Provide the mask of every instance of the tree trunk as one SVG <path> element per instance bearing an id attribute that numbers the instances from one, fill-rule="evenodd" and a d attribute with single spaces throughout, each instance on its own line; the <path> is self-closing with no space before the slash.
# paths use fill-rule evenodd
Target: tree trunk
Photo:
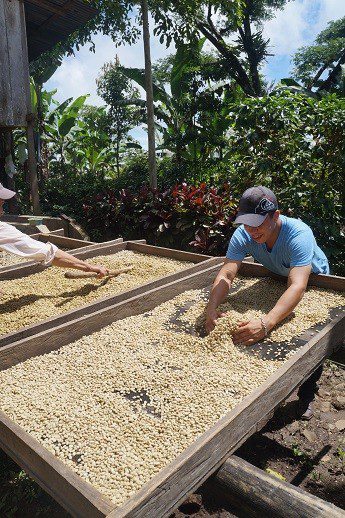
<path id="1" fill-rule="evenodd" d="M 117 178 L 119 178 L 120 174 L 119 154 L 120 143 L 119 139 L 120 139 L 119 135 L 117 135 L 116 146 L 116 162 Z"/>
<path id="2" fill-rule="evenodd" d="M 147 0 L 141 0 L 143 25 L 143 39 L 144 45 L 145 67 L 146 98 L 147 110 L 148 141 L 148 154 L 149 166 L 150 184 L 151 188 L 156 189 L 157 185 L 156 159 L 155 144 L 154 112 L 152 77 L 152 73 L 150 51 L 150 40 L 148 16 L 148 7 Z"/>
<path id="3" fill-rule="evenodd" d="M 342 65 L 345 63 L 345 49 L 339 59 L 337 64 L 329 74 L 327 78 L 321 85 L 318 89 L 318 92 L 325 91 L 329 91 L 336 81 L 337 77 L 341 72 Z"/>
<path id="4" fill-rule="evenodd" d="M 210 28 L 201 23 L 197 23 L 197 27 L 202 34 L 213 44 L 218 51 L 227 61 L 230 69 L 232 73 L 233 77 L 237 83 L 247 95 L 256 97 L 255 91 L 245 70 L 238 59 L 222 39 L 219 39 L 219 37 L 211 32 Z"/>
<path id="5" fill-rule="evenodd" d="M 243 46 L 246 52 L 248 57 L 249 65 L 251 80 L 253 87 L 257 96 L 262 96 L 262 91 L 258 69 L 255 53 L 252 34 L 251 32 L 250 19 L 248 14 L 246 14 L 243 21 L 243 25 L 244 31 L 240 26 L 239 33 L 242 40 Z"/>

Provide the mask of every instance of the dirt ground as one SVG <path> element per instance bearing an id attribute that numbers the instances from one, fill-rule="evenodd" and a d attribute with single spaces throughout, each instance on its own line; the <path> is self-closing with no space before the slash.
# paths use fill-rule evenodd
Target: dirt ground
<path id="1" fill-rule="evenodd" d="M 286 481 L 338 506 L 345 510 L 345 369 L 327 361 L 320 382 L 314 405 L 315 415 L 309 422 L 297 419 L 297 396 L 295 392 L 282 408 L 280 408 L 262 431 L 252 436 L 235 454 L 263 470 L 269 469 L 284 477 Z M 231 509 L 222 508 L 219 501 L 214 502 L 206 483 L 197 494 L 193 495 L 173 514 L 173 518 L 195 517 L 230 518 L 234 515 Z"/>
<path id="2" fill-rule="evenodd" d="M 315 403 L 315 417 L 309 422 L 296 419 L 297 398 L 295 394 L 278 410 L 273 418 L 260 433 L 253 435 L 235 454 L 262 469 L 271 469 L 291 483 L 340 507 L 345 509 L 345 369 L 328 361 L 319 383 L 319 389 Z M 45 493 L 12 461 L 0 449 L 0 518 L 30 518 L 35 517 L 66 518 L 70 516 Z M 190 516 L 197 518 L 229 518 L 236 516 L 231 509 L 222 507 L 221 502 L 213 499 L 206 482 L 203 487 L 180 506 L 179 510 L 172 515 L 173 518 L 184 518 Z"/>

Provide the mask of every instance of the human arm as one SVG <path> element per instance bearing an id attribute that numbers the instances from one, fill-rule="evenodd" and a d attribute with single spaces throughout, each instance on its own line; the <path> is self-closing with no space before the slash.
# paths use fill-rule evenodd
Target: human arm
<path id="1" fill-rule="evenodd" d="M 77 269 L 85 271 L 97 273 L 100 278 L 107 274 L 107 269 L 101 266 L 92 265 L 73 256 L 59 249 L 51 243 L 43 243 L 34 239 L 18 230 L 13 226 L 6 223 L 0 223 L 0 248 L 10 253 L 17 255 L 26 259 L 30 259 L 46 266 L 53 264 L 60 267 Z"/>
<path id="2" fill-rule="evenodd" d="M 238 261 L 226 259 L 214 282 L 211 291 L 208 303 L 206 309 L 206 319 L 205 326 L 207 333 L 211 332 L 215 327 L 217 318 L 219 318 L 223 314 L 217 310 L 218 306 L 225 300 L 228 294 L 229 290 L 241 264 L 241 261 Z"/>
<path id="3" fill-rule="evenodd" d="M 80 259 L 64 251 L 57 249 L 57 250 L 51 264 L 58 267 L 75 269 L 87 272 L 93 272 L 97 273 L 98 277 L 103 277 L 107 275 L 108 271 L 105 267 L 98 265 L 94 265 Z"/>
<path id="4" fill-rule="evenodd" d="M 302 298 L 305 292 L 311 270 L 311 265 L 297 266 L 291 268 L 288 277 L 287 288 L 283 294 L 269 313 L 262 317 L 268 332 L 272 330 L 276 325 L 290 315 Z M 233 335 L 233 340 L 235 344 L 252 345 L 265 337 L 265 329 L 260 319 L 251 319 L 253 320 L 241 322 Z"/>

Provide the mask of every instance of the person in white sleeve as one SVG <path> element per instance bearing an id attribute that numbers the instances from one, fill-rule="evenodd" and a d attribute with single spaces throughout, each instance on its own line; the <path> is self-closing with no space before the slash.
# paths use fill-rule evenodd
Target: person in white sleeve
<path id="1" fill-rule="evenodd" d="M 26 259 L 35 261 L 45 266 L 52 265 L 64 268 L 70 268 L 84 271 L 97 273 L 97 276 L 101 278 L 107 275 L 108 271 L 104 266 L 90 264 L 67 253 L 61 250 L 53 244 L 49 243 L 44 243 L 37 241 L 15 228 L 15 227 L 4 222 L 0 222 L 0 249 L 22 257 Z M 4 213 L 3 206 L 5 202 L 15 196 L 16 193 L 6 188 L 0 183 L 0 218 Z"/>

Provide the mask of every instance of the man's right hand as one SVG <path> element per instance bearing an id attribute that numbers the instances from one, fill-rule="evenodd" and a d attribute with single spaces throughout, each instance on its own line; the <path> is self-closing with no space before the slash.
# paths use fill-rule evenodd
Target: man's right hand
<path id="1" fill-rule="evenodd" d="M 208 335 L 215 327 L 216 325 L 216 320 L 221 317 L 225 316 L 225 313 L 223 313 L 217 310 L 211 309 L 207 309 L 206 313 L 205 328 Z"/>

